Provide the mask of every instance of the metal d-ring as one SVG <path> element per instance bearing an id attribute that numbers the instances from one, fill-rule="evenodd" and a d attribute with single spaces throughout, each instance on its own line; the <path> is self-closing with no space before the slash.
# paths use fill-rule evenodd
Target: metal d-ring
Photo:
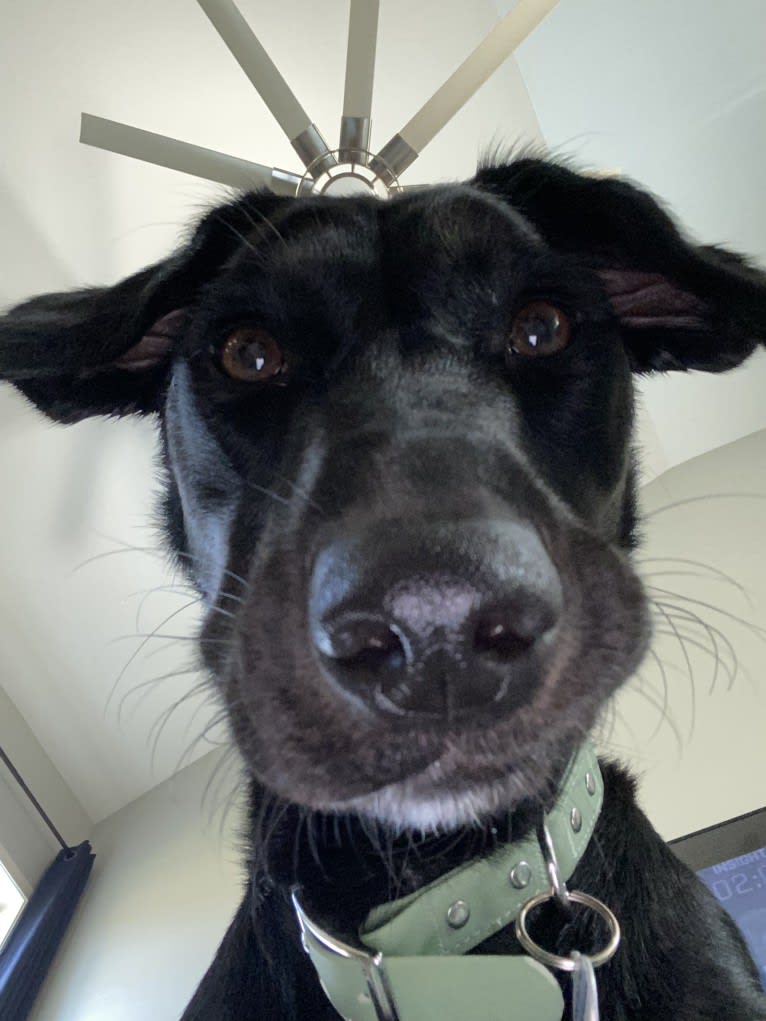
<path id="1" fill-rule="evenodd" d="M 529 913 L 548 901 L 556 898 L 555 892 L 551 891 L 532 898 L 523 905 L 515 922 L 515 930 L 518 941 L 530 956 L 548 967 L 568 972 L 575 971 L 576 961 L 572 958 L 553 954 L 540 947 L 529 935 L 526 925 Z M 606 963 L 614 954 L 619 946 L 621 935 L 619 923 L 612 911 L 598 899 L 579 891 L 569 891 L 566 895 L 568 902 L 578 903 L 596 912 L 606 923 L 610 931 L 609 941 L 603 949 L 593 954 L 586 955 L 594 968 Z"/>

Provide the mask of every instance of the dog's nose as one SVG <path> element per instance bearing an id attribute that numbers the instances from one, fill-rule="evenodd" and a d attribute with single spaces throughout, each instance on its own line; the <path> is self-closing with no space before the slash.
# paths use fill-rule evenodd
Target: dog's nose
<path id="1" fill-rule="evenodd" d="M 404 522 L 385 522 L 327 544 L 318 554 L 311 577 L 309 615 L 312 640 L 319 653 L 324 672 L 345 696 L 385 715 L 453 720 L 496 705 L 507 710 L 528 702 L 540 680 L 545 658 L 554 641 L 562 608 L 562 590 L 558 574 L 533 526 L 517 521 L 473 521 L 415 526 Z"/>

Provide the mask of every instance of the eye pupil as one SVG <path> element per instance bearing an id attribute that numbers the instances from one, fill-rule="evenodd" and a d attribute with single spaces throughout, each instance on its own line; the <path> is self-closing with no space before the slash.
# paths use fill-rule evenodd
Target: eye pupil
<path id="1" fill-rule="evenodd" d="M 513 322 L 509 342 L 510 352 L 531 357 L 550 355 L 566 347 L 570 338 L 570 328 L 568 319 L 560 309 L 545 302 L 533 302 L 522 308 L 516 315 Z"/>
<path id="2" fill-rule="evenodd" d="M 286 367 L 282 353 L 275 339 L 267 331 L 254 327 L 241 327 L 234 331 L 228 338 L 221 351 L 220 362 L 222 370 L 233 379 L 244 382 L 263 382 L 272 380 L 284 373 Z"/>

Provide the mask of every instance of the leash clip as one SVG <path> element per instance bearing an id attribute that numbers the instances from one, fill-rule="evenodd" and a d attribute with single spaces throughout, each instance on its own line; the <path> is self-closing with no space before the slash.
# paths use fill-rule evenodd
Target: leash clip
<path id="1" fill-rule="evenodd" d="M 567 914 L 571 914 L 571 902 L 567 886 L 561 875 L 553 841 L 544 817 L 538 826 L 538 839 L 545 863 L 547 872 L 551 887 L 551 892 L 550 896 L 554 898 L 558 904 Z"/>

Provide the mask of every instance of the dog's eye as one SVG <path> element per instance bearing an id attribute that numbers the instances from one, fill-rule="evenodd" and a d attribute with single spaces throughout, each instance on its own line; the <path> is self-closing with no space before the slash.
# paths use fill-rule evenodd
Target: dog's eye
<path id="1" fill-rule="evenodd" d="M 262 328 L 244 326 L 238 328 L 232 332 L 221 349 L 220 361 L 223 371 L 233 379 L 244 382 L 262 382 L 272 380 L 286 372 L 286 364 L 281 351 L 273 336 Z"/>
<path id="2" fill-rule="evenodd" d="M 569 321 L 565 314 L 558 308 L 545 302 L 539 301 L 527 304 L 516 315 L 513 321 L 509 342 L 510 353 L 531 357 L 551 355 L 565 348 L 569 342 L 571 333 Z"/>

